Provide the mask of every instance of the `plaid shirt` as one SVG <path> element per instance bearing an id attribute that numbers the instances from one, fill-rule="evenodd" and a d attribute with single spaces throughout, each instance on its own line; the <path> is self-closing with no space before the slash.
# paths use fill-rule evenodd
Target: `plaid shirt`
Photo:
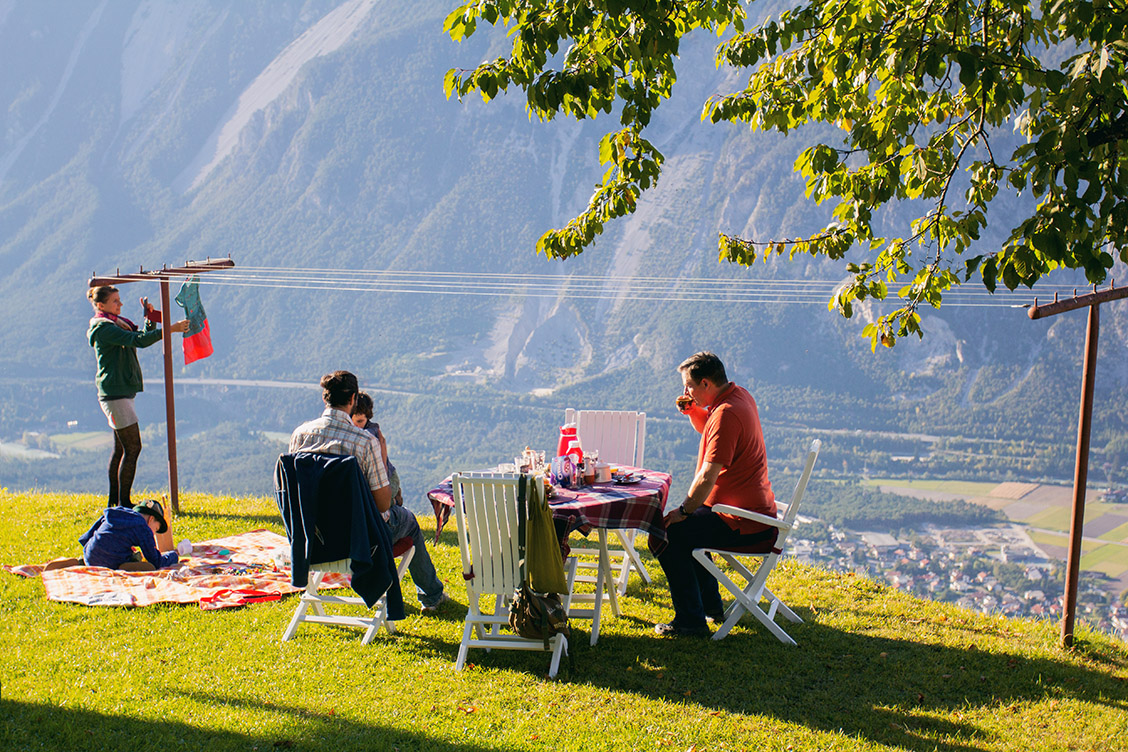
<path id="1" fill-rule="evenodd" d="M 351 455 L 356 457 L 373 492 L 389 485 L 388 475 L 380 458 L 379 446 L 375 437 L 364 430 L 356 427 L 344 411 L 327 406 L 321 416 L 296 428 L 291 437 L 288 450 L 291 454 L 304 451 L 336 455 Z"/>

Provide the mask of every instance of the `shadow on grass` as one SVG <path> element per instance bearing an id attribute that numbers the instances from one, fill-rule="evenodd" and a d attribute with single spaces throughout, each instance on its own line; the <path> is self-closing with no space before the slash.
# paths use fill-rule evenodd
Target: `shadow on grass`
<path id="1" fill-rule="evenodd" d="M 972 644 L 960 647 L 858 634 L 820 625 L 810 613 L 799 612 L 807 622 L 788 629 L 802 647 L 781 645 L 748 615 L 725 640 L 645 639 L 627 635 L 602 635 L 597 649 L 581 644 L 576 656 L 578 670 L 571 681 L 732 713 L 766 715 L 821 731 L 839 733 L 914 750 L 971 751 L 999 741 L 970 721 L 962 720 L 964 713 L 1010 714 L 1020 712 L 1022 704 L 1051 698 L 1070 699 L 1122 712 L 1128 711 L 1123 682 L 1113 676 L 1054 659 L 979 650 Z"/>
<path id="2" fill-rule="evenodd" d="M 78 709 L 36 704 L 2 699 L 0 705 L 0 748 L 8 750 L 32 748 L 70 750 L 86 749 L 135 751 L 139 748 L 209 750 L 213 752 L 228 750 L 324 750 L 362 750 L 383 749 L 473 752 L 496 748 L 473 743 L 453 743 L 418 732 L 410 732 L 356 721 L 273 702 L 267 704 L 204 693 L 185 693 L 184 697 L 207 707 L 232 707 L 259 714 L 284 717 L 285 732 L 280 734 L 244 732 L 206 728 L 173 721 L 148 721 Z"/>

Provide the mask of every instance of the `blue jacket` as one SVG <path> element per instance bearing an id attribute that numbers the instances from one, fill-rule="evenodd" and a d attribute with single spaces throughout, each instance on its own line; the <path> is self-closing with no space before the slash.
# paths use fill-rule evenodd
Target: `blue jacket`
<path id="1" fill-rule="evenodd" d="M 132 558 L 133 547 L 139 547 L 146 560 L 158 569 L 178 563 L 178 553 L 173 551 L 162 554 L 157 548 L 154 534 L 148 524 L 145 516 L 126 507 L 110 507 L 104 510 L 100 518 L 78 539 L 83 548 L 83 558 L 87 565 L 115 569 Z"/>
<path id="2" fill-rule="evenodd" d="M 403 600 L 392 552 L 393 542 L 386 522 L 378 511 L 363 473 L 354 456 L 300 452 L 280 456 L 276 470 L 277 503 L 291 544 L 292 584 L 296 587 L 307 586 L 309 565 L 351 558 L 351 587 L 370 608 L 387 592 L 388 620 L 396 621 L 404 619 Z"/>

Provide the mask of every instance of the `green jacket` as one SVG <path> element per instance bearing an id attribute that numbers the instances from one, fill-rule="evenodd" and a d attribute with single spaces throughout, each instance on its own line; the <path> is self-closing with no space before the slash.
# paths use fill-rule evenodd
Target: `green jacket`
<path id="1" fill-rule="evenodd" d="M 142 372 L 136 354 L 136 348 L 149 346 L 161 339 L 161 330 L 150 321 L 146 321 L 144 331 L 127 331 L 107 318 L 93 317 L 90 323 L 88 338 L 90 345 L 94 347 L 97 364 L 96 383 L 100 400 L 130 397 L 143 390 Z"/>

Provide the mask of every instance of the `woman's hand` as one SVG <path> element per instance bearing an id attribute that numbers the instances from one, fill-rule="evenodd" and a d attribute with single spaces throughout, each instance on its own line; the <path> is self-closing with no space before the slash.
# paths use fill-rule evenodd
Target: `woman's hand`
<path id="1" fill-rule="evenodd" d="M 169 327 L 170 332 L 177 333 L 181 333 L 186 332 L 189 328 L 190 322 L 186 319 L 172 324 Z"/>
<path id="2" fill-rule="evenodd" d="M 148 313 L 153 307 L 149 302 L 148 297 L 141 297 L 140 302 L 145 312 Z"/>

